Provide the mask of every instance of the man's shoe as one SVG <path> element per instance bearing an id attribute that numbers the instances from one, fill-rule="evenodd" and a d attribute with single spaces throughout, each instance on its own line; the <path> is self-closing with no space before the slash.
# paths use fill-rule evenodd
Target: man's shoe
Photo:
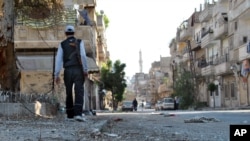
<path id="1" fill-rule="evenodd" d="M 70 121 L 71 122 L 75 121 L 74 118 L 66 118 L 65 121 Z"/>
<path id="2" fill-rule="evenodd" d="M 76 121 L 85 122 L 87 120 L 82 116 L 75 116 L 74 118 Z"/>

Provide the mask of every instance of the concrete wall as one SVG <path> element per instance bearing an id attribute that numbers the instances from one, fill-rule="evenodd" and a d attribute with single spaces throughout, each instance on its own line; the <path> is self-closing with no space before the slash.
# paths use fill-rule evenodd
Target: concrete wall
<path id="1" fill-rule="evenodd" d="M 56 106 L 46 103 L 41 103 L 37 101 L 38 102 L 32 103 L 0 103 L 0 116 L 31 116 L 35 114 L 45 116 L 55 116 L 57 114 L 57 110 Z"/>

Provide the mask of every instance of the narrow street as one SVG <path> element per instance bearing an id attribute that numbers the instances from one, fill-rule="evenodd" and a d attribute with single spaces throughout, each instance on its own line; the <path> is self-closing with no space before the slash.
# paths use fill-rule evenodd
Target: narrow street
<path id="1" fill-rule="evenodd" d="M 250 119 L 249 121 L 250 114 L 250 110 L 225 110 L 223 111 L 159 111 L 161 112 L 148 111 L 128 113 L 107 114 L 103 114 L 99 115 L 109 118 L 112 117 L 112 127 L 110 127 L 110 132 L 118 135 L 118 137 L 111 139 L 124 140 L 155 140 L 164 141 L 168 140 L 170 141 L 174 140 L 183 141 L 229 141 L 229 125 L 234 124 L 250 124 Z M 206 119 L 202 121 L 197 119 Z"/>
<path id="2" fill-rule="evenodd" d="M 62 114 L 53 119 L 47 119 L 31 118 L 30 120 L 19 118 L 7 120 L 0 116 L 0 136 L 1 140 L 10 141 L 56 141 L 91 141 L 89 140 L 98 141 L 135 141 L 139 140 L 144 141 L 229 141 L 229 125 L 234 124 L 250 124 L 250 110 L 238 110 L 190 111 L 155 111 L 152 109 L 134 112 L 97 112 L 97 116 L 86 116 L 87 122 L 65 121 Z"/>

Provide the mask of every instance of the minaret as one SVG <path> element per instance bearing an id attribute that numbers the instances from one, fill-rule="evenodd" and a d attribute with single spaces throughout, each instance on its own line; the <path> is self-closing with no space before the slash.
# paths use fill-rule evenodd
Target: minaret
<path id="1" fill-rule="evenodd" d="M 143 69 L 142 62 L 143 62 L 142 59 L 142 53 L 140 48 L 139 55 L 139 62 L 140 72 L 141 74 Z"/>

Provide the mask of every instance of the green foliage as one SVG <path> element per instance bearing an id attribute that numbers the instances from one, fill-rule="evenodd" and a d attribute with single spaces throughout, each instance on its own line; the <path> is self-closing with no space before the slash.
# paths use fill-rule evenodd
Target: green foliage
<path id="1" fill-rule="evenodd" d="M 110 22 L 108 18 L 104 13 L 104 18 L 105 28 L 108 28 L 109 24 L 109 22 Z"/>
<path id="2" fill-rule="evenodd" d="M 173 96 L 178 96 L 180 99 L 180 101 L 179 105 L 181 109 L 185 109 L 189 108 L 189 107 L 194 105 L 195 101 L 194 89 L 194 85 L 192 81 L 191 74 L 188 72 L 182 72 L 178 77 L 175 83 L 174 92 Z"/>
<path id="3" fill-rule="evenodd" d="M 217 88 L 217 86 L 212 82 L 208 84 L 208 89 L 210 92 L 214 92 Z"/>
<path id="4" fill-rule="evenodd" d="M 126 64 L 122 63 L 118 60 L 115 61 L 113 65 L 111 60 L 109 60 L 106 64 L 102 66 L 101 71 L 101 81 L 104 83 L 104 87 L 107 91 L 108 90 L 112 91 L 113 101 L 114 99 L 113 103 L 117 103 L 122 101 L 123 100 L 123 96 L 125 89 L 127 85 L 126 84 L 125 74 L 124 70 L 126 66 Z"/>

